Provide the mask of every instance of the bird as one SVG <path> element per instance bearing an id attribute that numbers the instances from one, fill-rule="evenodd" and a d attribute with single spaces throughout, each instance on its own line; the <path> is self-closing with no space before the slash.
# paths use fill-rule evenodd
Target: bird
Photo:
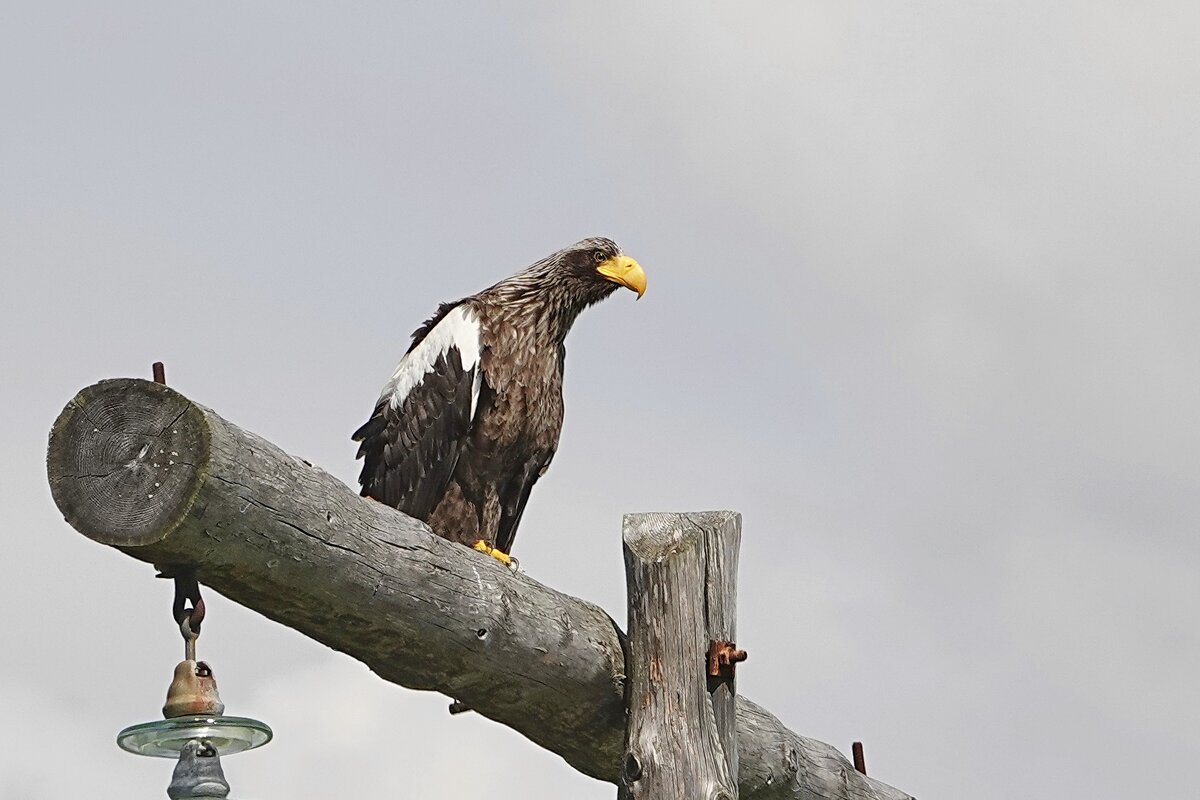
<path id="1" fill-rule="evenodd" d="M 580 312 L 624 287 L 642 297 L 646 288 L 645 270 L 610 238 L 596 237 L 581 240 L 468 297 L 441 304 L 433 315 L 414 331 L 410 345 L 384 386 L 369 418 L 351 437 L 359 444 L 361 494 L 425 522 L 435 534 L 487 554 L 513 570 L 518 562 L 509 554 L 533 486 L 548 469 L 557 449 L 563 420 L 564 340 Z"/>

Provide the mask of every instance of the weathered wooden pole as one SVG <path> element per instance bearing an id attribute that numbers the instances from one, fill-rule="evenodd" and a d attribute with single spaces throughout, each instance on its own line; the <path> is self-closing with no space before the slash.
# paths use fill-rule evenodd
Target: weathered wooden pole
<path id="1" fill-rule="evenodd" d="M 741 516 L 732 512 L 678 514 L 656 513 L 626 515 L 623 534 L 628 596 L 628 727 L 622 775 L 622 796 L 638 800 L 738 800 L 738 764 L 733 663 L 746 657 L 734 650 L 736 610 L 736 580 Z"/>
<path id="2" fill-rule="evenodd" d="M 626 657 L 621 629 L 598 607 L 508 571 L 493 559 L 433 535 L 425 525 L 377 502 L 363 499 L 331 475 L 158 383 L 122 378 L 88 386 L 66 405 L 51 431 L 47 464 L 52 496 L 68 522 L 85 536 L 153 565 L 188 568 L 206 587 L 363 662 L 384 679 L 412 688 L 439 691 L 512 728 L 590 776 L 618 782 L 624 749 Z M 908 794 L 858 774 L 833 746 L 790 732 L 776 717 L 744 698 L 736 698 L 740 800 L 907 800 Z"/>

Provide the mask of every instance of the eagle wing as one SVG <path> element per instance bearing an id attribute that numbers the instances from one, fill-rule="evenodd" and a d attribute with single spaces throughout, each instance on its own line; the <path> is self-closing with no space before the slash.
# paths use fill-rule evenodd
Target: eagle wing
<path id="1" fill-rule="evenodd" d="M 501 513 L 497 529 L 495 547 L 505 553 L 511 552 L 517 529 L 534 485 L 538 479 L 546 470 L 553 455 L 552 452 L 525 462 L 516 481 L 507 488 L 506 496 L 502 498 Z"/>
<path id="2" fill-rule="evenodd" d="M 548 469 L 556 451 L 562 424 L 562 380 L 566 354 L 565 347 L 560 342 L 557 354 L 557 382 L 550 389 L 551 394 L 544 399 L 543 408 L 546 415 L 538 435 L 538 446 L 530 458 L 523 462 L 513 481 L 507 485 L 501 499 L 501 512 L 496 537 L 496 547 L 506 553 L 511 552 L 515 536 L 533 487 L 538 480 Z"/>
<path id="3" fill-rule="evenodd" d="M 479 400 L 482 378 L 480 363 L 481 337 L 479 319 L 467 303 L 444 304 L 434 316 L 414 334 L 413 343 L 384 387 L 371 418 L 353 434 L 353 440 L 361 442 L 358 455 L 364 462 L 360 478 L 362 493 L 417 518 L 426 519 L 442 497 L 471 430 Z"/>

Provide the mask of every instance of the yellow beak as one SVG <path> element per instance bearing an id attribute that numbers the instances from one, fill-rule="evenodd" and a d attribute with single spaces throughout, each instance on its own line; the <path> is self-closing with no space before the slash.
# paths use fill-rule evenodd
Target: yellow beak
<path id="1" fill-rule="evenodd" d="M 597 272 L 608 280 L 635 291 L 639 299 L 644 294 L 646 287 L 646 276 L 641 266 L 633 259 L 627 256 L 619 255 L 606 260 L 597 266 Z"/>

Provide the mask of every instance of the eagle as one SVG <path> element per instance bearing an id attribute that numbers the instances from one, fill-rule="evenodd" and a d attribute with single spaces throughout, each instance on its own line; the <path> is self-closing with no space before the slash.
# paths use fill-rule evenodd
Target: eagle
<path id="1" fill-rule="evenodd" d="M 564 340 L 580 312 L 625 286 L 641 297 L 647 284 L 643 268 L 606 237 L 582 240 L 469 297 L 441 304 L 434 315 L 413 332 L 412 342 L 382 390 L 369 419 L 353 434 L 363 466 L 359 478 L 361 493 L 427 523 L 434 533 L 485 553 L 514 569 L 515 561 L 509 554 L 532 488 L 548 468 L 557 448 L 563 419 Z"/>

